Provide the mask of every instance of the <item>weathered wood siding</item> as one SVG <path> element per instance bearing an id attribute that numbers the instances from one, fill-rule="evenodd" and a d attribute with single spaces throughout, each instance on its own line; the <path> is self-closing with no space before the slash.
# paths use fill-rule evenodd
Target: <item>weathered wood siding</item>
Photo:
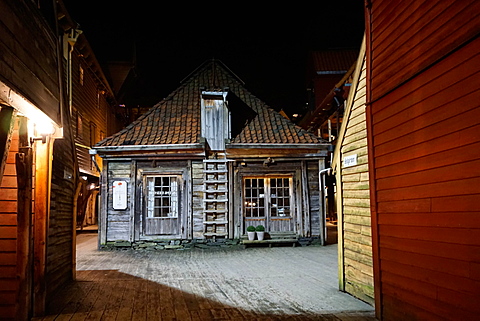
<path id="1" fill-rule="evenodd" d="M 340 217 L 342 241 L 340 243 L 343 285 L 345 291 L 371 304 L 374 304 L 373 273 L 370 206 L 367 137 L 365 111 L 366 105 L 366 69 L 364 49 L 360 55 L 354 75 L 355 79 L 352 85 L 351 97 L 348 97 L 341 136 L 338 146 L 340 150 L 338 154 L 337 172 L 339 185 L 336 187 L 340 203 L 338 207 L 337 212 Z M 352 166 L 345 165 L 344 158 L 356 156 L 356 165 Z"/>
<path id="2" fill-rule="evenodd" d="M 308 200 L 310 232 L 309 236 L 314 237 L 320 237 L 321 233 L 321 229 L 323 225 L 322 218 L 322 213 L 324 210 L 324 201 L 320 195 L 319 167 L 319 161 L 307 161 L 306 164 L 306 171 L 307 183 L 308 185 L 305 190 Z"/>
<path id="3" fill-rule="evenodd" d="M 478 79 L 480 75 L 480 1 L 420 1 L 395 2 L 389 1 L 372 1 L 371 14 L 371 28 L 367 50 L 371 67 L 371 83 L 368 88 L 372 103 L 367 116 L 373 144 L 369 147 L 372 158 L 371 194 L 375 197 L 372 208 L 375 222 L 374 253 L 378 253 L 374 262 L 379 308 L 376 313 L 385 320 L 475 320 L 480 314 L 480 237 L 480 188 L 480 124 L 480 88 Z"/>
<path id="4" fill-rule="evenodd" d="M 119 240 L 132 241 L 133 237 L 131 233 L 133 221 L 133 207 L 135 195 L 131 179 L 132 163 L 129 161 L 109 161 L 106 169 L 108 174 L 106 184 L 107 195 L 102 197 L 102 215 L 105 210 L 106 218 L 106 241 L 114 241 Z M 127 208 L 124 210 L 113 210 L 113 185 L 114 181 L 125 181 L 127 184 Z"/>
<path id="5" fill-rule="evenodd" d="M 16 276 L 16 272 L 17 258 L 16 254 L 17 250 L 16 246 L 17 234 L 17 181 L 15 163 L 15 155 L 18 151 L 18 131 L 14 130 L 4 172 L 0 187 L 0 316 L 12 320 L 15 318 L 15 311 L 16 295 L 18 284 Z"/>
<path id="6" fill-rule="evenodd" d="M 79 48 L 85 46 L 82 41 L 75 46 L 72 56 L 72 72 L 73 94 L 72 122 L 76 145 L 77 158 L 81 172 L 95 176 L 100 176 L 89 154 L 89 150 L 85 146 L 90 147 L 106 137 L 120 130 L 121 128 L 121 122 L 113 113 L 115 106 L 110 106 L 107 100 L 108 94 L 102 80 L 99 76 L 100 72 L 96 72 L 92 69 L 93 61 L 86 61 L 85 55 L 91 60 L 94 59 L 92 53 L 84 53 Z M 97 162 L 101 164 L 101 157 L 96 157 Z"/>
<path id="7" fill-rule="evenodd" d="M 19 1 L 7 0 L 0 2 L 0 12 L 2 12 L 2 19 L 0 23 L 0 67 L 0 81 L 6 81 L 7 85 L 15 89 L 23 96 L 42 109 L 42 111 L 59 124 L 61 124 L 59 97 L 59 88 L 56 42 L 55 36 L 32 1 Z"/>
<path id="8" fill-rule="evenodd" d="M 192 229 L 193 227 L 192 235 L 194 239 L 204 239 L 203 233 L 204 229 L 203 222 L 203 191 L 204 187 L 203 182 L 203 176 L 204 165 L 202 161 L 192 161 L 192 206 L 193 218 Z"/>
<path id="9" fill-rule="evenodd" d="M 67 282 L 72 279 L 73 261 L 74 256 L 73 247 L 74 212 L 73 207 L 74 201 L 75 187 L 73 174 L 77 169 L 75 166 L 75 153 L 73 149 L 73 138 L 70 126 L 64 127 L 64 138 L 55 141 L 53 151 L 50 206 L 50 212 L 48 232 L 46 281 L 47 289 L 47 302 L 52 294 L 54 293 Z"/>

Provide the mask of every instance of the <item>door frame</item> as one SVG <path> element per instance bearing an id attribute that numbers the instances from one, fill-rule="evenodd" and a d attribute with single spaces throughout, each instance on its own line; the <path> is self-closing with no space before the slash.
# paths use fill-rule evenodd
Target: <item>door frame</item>
<path id="1" fill-rule="evenodd" d="M 183 239 L 187 238 L 187 225 L 189 220 L 188 197 L 187 186 L 189 185 L 188 180 L 187 169 L 158 168 L 158 169 L 138 169 L 136 196 L 138 202 L 138 206 L 135 215 L 135 220 L 138 224 L 134 224 L 138 230 L 135 233 L 137 240 L 170 239 Z M 144 220 L 146 213 L 146 208 L 147 204 L 146 199 L 146 177 L 164 177 L 166 176 L 176 176 L 179 180 L 178 188 L 179 192 L 178 211 L 178 234 L 160 235 L 145 235 L 145 224 Z"/>
<path id="2" fill-rule="evenodd" d="M 245 179 L 254 178 L 259 178 L 271 180 L 273 178 L 288 178 L 290 186 L 290 216 L 291 232 L 298 233 L 297 224 L 299 212 L 300 214 L 298 203 L 297 191 L 295 171 L 287 171 L 289 172 L 255 173 L 241 173 L 239 176 L 239 216 L 238 214 L 239 221 L 238 223 L 240 230 L 238 231 L 239 235 L 244 235 L 244 231 L 246 231 L 246 217 L 244 214 L 245 208 L 244 203 L 245 183 Z M 264 203 L 265 211 L 266 209 L 264 219 L 258 219 L 263 222 L 268 231 L 271 218 L 270 208 L 267 209 L 268 205 Z M 270 195 L 270 190 L 266 194 Z M 255 222 L 255 219 L 251 220 Z"/>

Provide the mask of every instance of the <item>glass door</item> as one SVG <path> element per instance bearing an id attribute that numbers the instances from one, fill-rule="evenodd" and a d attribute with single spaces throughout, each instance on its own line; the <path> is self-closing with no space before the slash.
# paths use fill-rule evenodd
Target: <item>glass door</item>
<path id="1" fill-rule="evenodd" d="M 294 231 L 294 226 L 293 222 L 294 210 L 292 207 L 293 202 L 292 181 L 292 176 L 284 177 L 245 177 L 243 183 L 244 188 L 243 195 L 244 229 L 250 225 L 256 226 L 259 225 L 264 225 L 267 231 L 275 232 L 276 231 Z"/>

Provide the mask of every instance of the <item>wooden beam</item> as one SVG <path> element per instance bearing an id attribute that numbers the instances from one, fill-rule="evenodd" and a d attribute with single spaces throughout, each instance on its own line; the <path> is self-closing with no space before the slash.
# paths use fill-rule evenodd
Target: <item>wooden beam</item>
<path id="1" fill-rule="evenodd" d="M 31 271 L 32 261 L 32 208 L 32 178 L 33 158 L 31 149 L 28 142 L 27 118 L 21 117 L 19 131 L 19 151 L 16 155 L 17 191 L 17 266 L 17 274 L 18 284 L 17 297 L 16 316 L 17 320 L 29 320 L 31 316 L 32 306 L 31 298 L 32 282 L 32 275 Z"/>
<path id="2" fill-rule="evenodd" d="M 35 204 L 34 217 L 34 272 L 33 276 L 34 284 L 34 316 L 40 316 L 45 313 L 46 293 L 46 264 L 48 233 L 49 220 L 50 200 L 51 170 L 51 166 L 53 150 L 53 140 L 49 136 L 45 143 L 36 140 L 35 147 L 35 162 L 36 166 L 35 175 L 35 185 L 34 200 Z"/>

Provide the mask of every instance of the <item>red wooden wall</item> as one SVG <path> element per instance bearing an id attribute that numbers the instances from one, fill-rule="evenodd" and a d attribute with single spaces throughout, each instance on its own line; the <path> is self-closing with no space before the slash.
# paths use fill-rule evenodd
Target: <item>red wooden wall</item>
<path id="1" fill-rule="evenodd" d="M 377 316 L 385 320 L 472 320 L 480 315 L 480 209 L 480 40 L 480 1 L 389 1 L 373 0 L 367 4 L 368 103 L 367 115 L 370 138 L 372 212 Z"/>

